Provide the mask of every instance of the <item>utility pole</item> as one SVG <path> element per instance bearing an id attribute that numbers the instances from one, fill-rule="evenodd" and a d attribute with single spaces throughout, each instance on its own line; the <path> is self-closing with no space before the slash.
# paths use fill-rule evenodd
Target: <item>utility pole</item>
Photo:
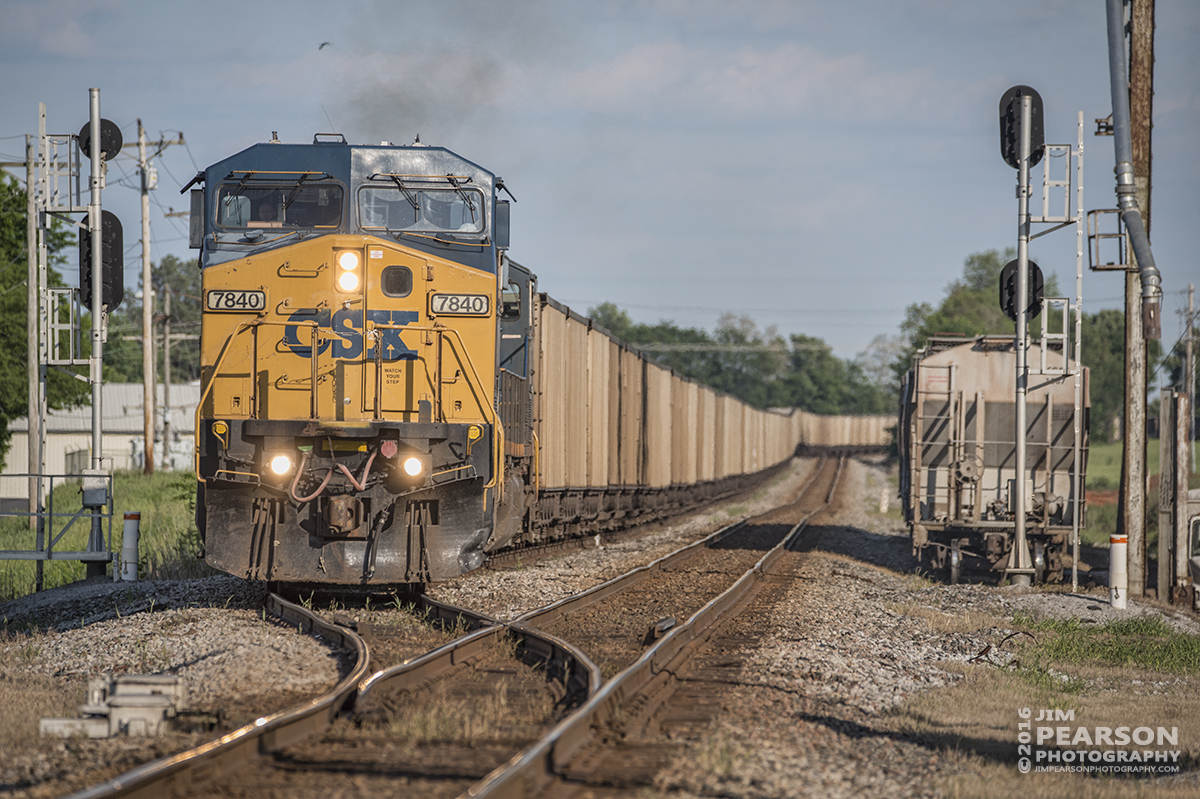
<path id="1" fill-rule="evenodd" d="M 154 359 L 153 318 L 151 278 L 149 206 L 149 178 L 147 166 L 145 130 L 139 117 L 138 122 L 138 156 L 141 178 L 142 284 L 143 362 L 144 452 L 144 474 L 154 473 L 155 397 L 155 385 L 151 382 Z"/>
<path id="2" fill-rule="evenodd" d="M 1138 271 L 1129 271 L 1125 277 L 1125 345 L 1126 357 L 1124 403 L 1124 437 L 1121 494 L 1121 515 L 1118 520 L 1118 532 L 1124 532 L 1128 539 L 1128 594 L 1140 597 L 1145 593 L 1147 574 L 1145 523 L 1148 480 L 1146 465 L 1147 377 L 1147 351 L 1142 319 L 1141 280 Z M 1149 237 L 1151 221 L 1151 147 L 1153 76 L 1154 0 L 1134 0 L 1131 5 L 1129 78 L 1131 142 L 1137 201 Z M 1136 260 L 1130 246 L 1128 262 L 1136 268 Z"/>
<path id="3" fill-rule="evenodd" d="M 37 199 L 38 195 L 36 172 L 37 147 L 33 134 L 27 134 L 25 138 L 25 162 L 0 162 L 0 167 L 7 168 L 24 166 L 27 207 L 27 282 L 27 420 L 28 511 L 30 527 L 36 530 L 38 551 L 43 547 L 42 531 L 38 523 L 38 515 L 41 511 L 40 481 L 41 463 L 40 353 L 39 348 L 39 280 Z M 37 591 L 43 590 L 44 562 L 38 559 L 35 563 L 35 587 Z M 39 105 L 39 120 L 45 120 L 45 103 Z"/>
<path id="4" fill-rule="evenodd" d="M 152 474 L 154 470 L 154 455 L 156 396 L 154 369 L 157 360 L 154 346 L 152 276 L 150 252 L 149 192 L 157 187 L 156 172 L 151 165 L 146 152 L 147 144 L 142 120 L 138 119 L 138 159 L 141 178 L 142 281 L 143 363 L 144 449 L 144 473 Z M 186 143 L 181 132 L 177 140 L 161 139 L 157 142 L 150 143 L 157 147 L 156 155 L 161 154 L 169 145 Z"/>
<path id="5" fill-rule="evenodd" d="M 170 470 L 171 416 L 170 388 L 171 384 L 171 358 L 170 351 L 171 329 L 171 298 L 173 291 L 167 287 L 164 292 L 163 372 L 164 394 L 163 429 L 163 440 L 164 438 L 162 469 Z"/>
<path id="6" fill-rule="evenodd" d="M 1194 295 L 1194 285 L 1189 283 L 1188 292 L 1188 307 L 1186 321 L 1185 361 L 1183 374 L 1184 378 L 1184 389 L 1188 396 L 1188 406 L 1190 414 L 1188 421 L 1188 439 L 1190 443 L 1190 467 L 1192 472 L 1196 472 L 1195 421 L 1196 410 L 1195 397 L 1194 352 L 1193 348 L 1195 337 L 1196 318 L 1193 305 Z"/>

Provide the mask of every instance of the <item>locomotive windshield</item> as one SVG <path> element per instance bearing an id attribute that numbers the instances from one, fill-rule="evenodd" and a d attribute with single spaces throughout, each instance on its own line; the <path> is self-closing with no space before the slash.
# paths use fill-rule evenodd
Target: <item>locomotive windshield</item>
<path id="1" fill-rule="evenodd" d="M 388 183 L 364 186 L 358 196 L 360 226 L 365 230 L 382 230 L 393 232 L 437 233 L 441 232 L 479 234 L 484 231 L 484 195 L 477 189 L 458 186 L 431 188 L 396 179 Z"/>
<path id="2" fill-rule="evenodd" d="M 307 185 L 302 182 L 281 183 L 277 182 L 248 185 L 238 182 L 231 182 L 219 186 L 217 205 L 217 226 L 225 228 L 338 228 L 342 222 L 343 188 L 337 185 Z"/>

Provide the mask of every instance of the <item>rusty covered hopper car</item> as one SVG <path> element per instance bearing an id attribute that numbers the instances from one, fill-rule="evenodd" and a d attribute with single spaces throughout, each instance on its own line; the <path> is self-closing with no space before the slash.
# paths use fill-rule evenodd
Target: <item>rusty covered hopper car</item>
<path id="1" fill-rule="evenodd" d="M 1033 342 L 1029 352 L 1030 375 L 1027 399 L 1027 462 L 1017 469 L 1015 435 L 1015 350 L 1012 336 L 985 336 L 976 338 L 934 337 L 916 357 L 902 384 L 898 436 L 901 463 L 900 490 L 905 516 L 911 532 L 914 554 L 930 557 L 935 567 L 949 569 L 951 581 L 957 581 L 963 567 L 980 567 L 1002 576 L 1009 566 L 1015 532 L 1015 491 L 1025 491 L 1027 537 L 1036 581 L 1058 582 L 1073 562 L 1069 546 L 1074 528 L 1083 524 L 1084 503 L 1081 495 L 1086 466 L 1089 399 L 1086 368 L 1080 371 L 1080 416 L 1076 416 L 1075 364 L 1060 352 Z"/>

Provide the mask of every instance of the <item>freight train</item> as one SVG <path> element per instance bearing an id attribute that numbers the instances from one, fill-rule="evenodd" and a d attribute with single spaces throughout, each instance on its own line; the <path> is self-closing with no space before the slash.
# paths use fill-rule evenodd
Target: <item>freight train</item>
<path id="1" fill-rule="evenodd" d="M 208 564 L 232 574 L 258 580 L 353 585 L 440 581 L 477 568 L 494 552 L 629 526 L 744 487 L 756 475 L 787 460 L 800 445 L 883 446 L 890 420 L 880 417 L 825 419 L 807 413 L 759 411 L 661 367 L 541 292 L 534 274 L 508 257 L 510 208 L 503 179 L 441 146 L 352 146 L 340 135 L 317 135 L 311 144 L 259 143 L 205 169 L 191 183 L 191 241 L 203 272 L 202 391 L 196 427 L 197 519 Z"/>
<path id="2" fill-rule="evenodd" d="M 1032 343 L 1027 360 L 1034 372 L 1028 383 L 1026 464 L 1016 468 L 1015 338 L 1011 336 L 982 336 L 974 338 L 932 336 L 902 381 L 898 430 L 901 497 L 915 555 L 929 558 L 934 567 L 947 570 L 951 582 L 957 582 L 968 567 L 1003 578 L 1011 565 L 1016 524 L 1014 499 L 1018 490 L 1025 491 L 1027 537 L 1035 582 L 1059 582 L 1072 563 L 1072 531 L 1084 525 L 1083 491 L 1088 448 L 1088 371 L 1080 369 L 1079 416 L 1076 415 L 1075 362 L 1048 344 Z"/>

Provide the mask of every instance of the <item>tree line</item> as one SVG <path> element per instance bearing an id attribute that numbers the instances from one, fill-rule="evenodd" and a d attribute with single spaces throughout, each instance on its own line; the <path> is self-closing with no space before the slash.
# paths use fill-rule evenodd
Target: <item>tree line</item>
<path id="1" fill-rule="evenodd" d="M 653 325 L 634 323 L 626 312 L 606 302 L 587 311 L 592 320 L 621 340 L 643 349 L 648 357 L 682 375 L 696 380 L 760 408 L 797 408 L 821 414 L 872 414 L 889 412 L 894 408 L 885 389 L 875 384 L 858 364 L 833 356 L 832 348 L 819 338 L 803 335 L 780 336 L 774 327 L 761 332 L 751 318 L 724 314 L 711 334 L 700 328 L 682 328 L 667 320 Z"/>

